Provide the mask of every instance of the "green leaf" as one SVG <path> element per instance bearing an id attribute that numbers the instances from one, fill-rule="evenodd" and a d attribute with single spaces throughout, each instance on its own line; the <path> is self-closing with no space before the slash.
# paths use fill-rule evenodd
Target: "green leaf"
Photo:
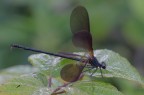
<path id="1" fill-rule="evenodd" d="M 59 57 L 55 57 L 44 54 L 34 54 L 30 56 L 29 57 L 28 59 L 29 61 L 33 66 L 43 70 L 43 69 L 46 70 L 50 69 L 50 67 L 55 67 L 57 64 L 58 63 L 60 62 L 60 58 Z"/>
<path id="2" fill-rule="evenodd" d="M 33 92 L 38 89 L 42 87 L 44 87 L 43 83 L 36 78 L 29 76 L 20 76 L 22 77 L 11 79 L 13 80 L 10 80 L 2 85 L 0 87 L 0 95 L 32 95 Z"/>
<path id="3" fill-rule="evenodd" d="M 103 73 L 104 77 L 112 77 L 121 78 L 129 80 L 134 81 L 142 85 L 144 85 L 143 81 L 142 81 L 140 76 L 136 69 L 129 63 L 129 61 L 122 57 L 117 53 L 114 52 L 110 50 L 105 49 L 103 50 L 98 50 L 94 51 L 94 54 L 98 59 L 100 63 L 103 62 L 107 63 L 106 64 L 106 70 L 103 70 L 103 72 L 106 71 L 106 74 Z M 96 74 L 94 74 L 96 78 L 98 74 L 99 75 L 101 74 L 99 73 L 95 73 Z"/>
<path id="4" fill-rule="evenodd" d="M 60 78 L 60 72 L 62 67 L 66 64 L 76 62 L 65 59 L 62 60 L 58 57 L 52 57 L 48 55 L 44 54 L 36 54 L 30 56 L 29 59 L 33 66 L 39 69 L 40 70 L 35 73 L 31 74 L 22 75 L 17 78 L 12 79 L 0 86 L 0 95 L 47 95 L 51 95 L 51 94 L 54 90 L 60 86 L 61 86 L 65 83 Z M 104 78 L 113 78 L 124 79 L 133 81 L 142 85 L 144 84 L 140 76 L 136 70 L 126 59 L 122 57 L 118 54 L 112 51 L 104 49 L 105 50 L 98 50 L 94 51 L 94 54 L 100 63 L 105 62 L 107 66 L 105 70 L 102 70 Z M 62 93 L 62 95 L 66 95 L 64 94 L 71 95 L 124 95 L 119 91 L 112 85 L 103 81 L 95 80 L 93 81 L 88 78 L 90 76 L 85 76 L 82 81 L 78 81 L 71 83 L 67 86 L 61 88 L 67 93 Z M 101 77 L 101 73 L 99 71 L 93 74 L 93 78 Z M 52 79 L 51 83 L 47 78 L 49 77 L 53 78 Z M 87 72 L 86 74 L 90 75 L 92 73 Z M 49 88 L 48 84 L 51 84 L 51 88 Z M 82 51 L 81 53 L 76 53 L 82 55 L 83 55 Z M 52 77 L 55 76 L 55 78 Z"/>
<path id="5" fill-rule="evenodd" d="M 104 49 L 102 50 L 98 50 L 94 51 L 94 54 L 100 63 L 105 62 L 106 66 L 106 69 L 101 71 L 103 72 L 103 75 L 104 77 L 113 78 L 113 77 L 117 78 L 121 78 L 129 80 L 134 81 L 142 85 L 144 85 L 143 81 L 142 81 L 140 76 L 136 69 L 129 63 L 129 61 L 124 58 L 117 53 L 114 52 L 110 50 Z M 60 75 L 58 73 L 60 73 L 60 70 L 63 65 L 70 63 L 74 63 L 75 62 L 65 59 L 61 61 L 59 58 L 58 56 L 58 58 L 52 57 L 48 55 L 42 54 L 36 54 L 38 55 L 33 55 L 29 57 L 29 60 L 31 60 L 32 64 L 36 64 L 41 67 L 43 67 L 49 69 L 48 71 L 55 72 L 57 71 L 55 70 L 58 70 L 57 73 L 53 73 L 54 74 Z M 101 73 L 99 72 L 97 72 L 92 76 L 97 77 L 101 77 Z M 80 52 L 76 54 L 82 55 L 85 53 L 82 52 Z M 92 73 L 87 73 L 90 74 Z M 61 64 L 62 66 L 60 66 Z M 52 66 L 52 70 L 51 68 Z M 41 66 L 42 65 L 44 66 Z"/>
<path id="6" fill-rule="evenodd" d="M 58 76 L 60 71 L 61 67 L 58 63 L 60 63 L 61 60 L 60 57 L 48 56 L 50 55 L 42 54 L 34 54 L 30 56 L 29 57 L 28 59 L 29 61 L 32 65 L 40 70 L 40 72 L 46 75 L 53 76 L 54 77 Z"/>
<path id="7" fill-rule="evenodd" d="M 37 71 L 38 69 L 35 68 L 31 66 L 27 65 L 20 65 L 16 66 L 10 67 L 6 69 L 5 69 L 0 72 L 0 84 L 5 82 L 10 79 L 20 76 L 20 75 L 32 73 Z"/>
<path id="8" fill-rule="evenodd" d="M 71 88 L 68 90 L 72 90 L 68 92 L 72 94 L 68 94 L 70 95 L 124 95 L 113 86 L 111 84 L 99 82 L 87 81 L 80 81 L 82 82 L 77 82 L 73 84 Z"/>

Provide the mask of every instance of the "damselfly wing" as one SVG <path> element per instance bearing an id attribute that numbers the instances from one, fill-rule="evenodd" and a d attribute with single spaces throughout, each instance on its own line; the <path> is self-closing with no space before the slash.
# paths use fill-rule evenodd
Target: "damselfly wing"
<path id="1" fill-rule="evenodd" d="M 105 64 L 100 64 L 96 58 L 97 57 L 94 57 L 92 45 L 92 37 L 90 32 L 90 28 L 88 12 L 87 12 L 86 8 L 82 7 L 83 6 L 79 6 L 75 8 L 72 12 L 70 19 L 70 24 L 72 35 L 73 33 L 72 41 L 74 45 L 74 46 L 85 49 L 88 53 L 88 54 L 87 58 L 86 56 L 81 56 L 80 61 L 79 59 L 80 64 L 73 64 L 69 64 L 63 67 L 61 71 L 61 75 L 62 79 L 68 82 L 73 82 L 79 79 L 83 70 L 85 66 L 89 63 L 89 64 L 92 68 L 96 68 L 97 69 L 99 67 L 101 71 L 101 68 L 105 69 L 106 68 Z M 85 64 L 81 64 L 82 62 Z"/>

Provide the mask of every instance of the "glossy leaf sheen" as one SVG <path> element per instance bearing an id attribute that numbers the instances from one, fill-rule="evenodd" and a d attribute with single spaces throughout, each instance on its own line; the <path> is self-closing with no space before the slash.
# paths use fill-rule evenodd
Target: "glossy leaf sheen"
<path id="1" fill-rule="evenodd" d="M 34 92 L 35 91 L 45 86 L 44 85 L 39 79 L 38 79 L 31 76 L 21 76 L 23 77 L 15 78 L 14 79 L 7 81 L 9 82 L 5 83 L 4 84 L 0 86 L 0 95 L 32 95 Z"/>
<path id="2" fill-rule="evenodd" d="M 83 82 L 78 82 L 74 84 L 72 89 L 73 89 L 75 94 L 73 94 L 73 95 L 77 95 L 76 94 L 79 95 L 124 95 L 113 86 L 107 83 L 95 82 L 90 81 L 92 82 L 89 81 L 81 81 Z M 77 94 L 78 92 L 80 94 Z"/>
<path id="3" fill-rule="evenodd" d="M 52 88 L 47 88 L 49 87 L 45 85 L 49 83 L 46 83 L 45 80 L 48 80 L 42 75 L 38 75 L 41 73 L 36 73 L 36 77 L 34 73 L 34 76 L 33 74 L 28 76 L 24 75 L 9 81 L 0 86 L 0 95 L 43 95 L 50 95 L 51 92 L 57 87 L 61 85 L 62 85 L 62 81 L 59 81 L 60 77 L 61 76 L 57 76 L 52 82 L 53 83 Z M 108 78 L 107 77 L 111 78 L 115 77 L 118 78 L 122 78 L 124 79 L 133 81 L 138 83 L 142 85 L 144 84 L 135 68 L 131 65 L 130 64 L 126 59 L 122 57 L 118 54 L 112 51 L 104 49 L 105 50 L 100 50 L 94 51 L 94 54 L 97 58 L 100 63 L 103 62 L 105 62 L 107 66 L 106 69 L 107 70 L 103 70 L 103 74 L 104 78 Z M 84 79 L 86 80 L 84 81 L 80 81 L 74 82 L 72 86 L 63 88 L 67 93 L 67 95 L 123 95 L 123 94 L 110 84 L 105 83 L 101 81 L 102 82 L 97 82 L 97 80 L 93 81 Z M 47 64 L 51 64 L 54 62 L 56 62 L 55 66 L 53 63 L 53 68 L 54 67 L 58 65 L 62 65 L 62 67 L 64 63 L 62 62 L 69 62 L 69 60 L 65 59 L 63 60 L 65 61 L 57 61 L 57 58 L 52 57 L 48 55 L 41 54 L 37 54 L 30 57 L 29 56 L 29 60 L 34 60 L 29 62 L 34 62 L 33 64 L 36 62 L 37 65 L 33 65 L 41 69 L 45 67 L 42 67 Z M 96 77 L 100 77 L 100 73 L 98 72 L 97 72 L 92 76 Z M 47 59 L 52 61 L 42 61 L 42 59 L 40 59 L 44 57 Z M 48 67 L 48 69 L 43 69 L 49 71 L 51 67 Z M 77 53 L 81 55 L 83 53 Z M 42 64 L 43 64 L 43 66 L 38 66 Z M 53 69 L 54 71 L 56 70 L 54 69 Z M 36 59 L 34 58 L 37 57 Z M 59 73 L 61 72 L 56 72 Z M 64 95 L 66 94 L 61 94 Z"/>
<path id="4" fill-rule="evenodd" d="M 105 49 L 104 50 L 100 50 L 94 51 L 94 54 L 98 59 L 100 63 L 103 62 L 105 62 L 107 67 L 106 68 L 106 69 L 109 73 L 106 74 L 105 77 L 111 77 L 122 78 L 133 81 L 140 83 L 140 84 L 143 83 L 139 74 L 136 70 L 128 61 L 129 60 L 127 60 L 119 55 L 119 54 L 109 50 Z M 97 74 L 96 72 L 95 74 Z"/>

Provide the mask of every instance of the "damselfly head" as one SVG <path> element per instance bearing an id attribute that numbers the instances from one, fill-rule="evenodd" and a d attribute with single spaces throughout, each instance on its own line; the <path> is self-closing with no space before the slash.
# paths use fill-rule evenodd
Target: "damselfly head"
<path id="1" fill-rule="evenodd" d="M 102 62 L 101 64 L 101 68 L 106 69 L 106 65 L 105 62 Z"/>

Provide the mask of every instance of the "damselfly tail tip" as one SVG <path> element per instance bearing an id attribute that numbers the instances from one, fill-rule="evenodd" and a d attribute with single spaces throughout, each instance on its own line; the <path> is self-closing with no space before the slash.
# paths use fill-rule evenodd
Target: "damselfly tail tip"
<path id="1" fill-rule="evenodd" d="M 13 44 L 10 45 L 10 50 L 12 50 L 13 49 L 15 45 Z"/>
<path id="2" fill-rule="evenodd" d="M 13 48 L 17 46 L 16 44 L 11 44 L 10 47 Z"/>
<path id="3" fill-rule="evenodd" d="M 21 46 L 17 44 L 11 44 L 10 47 L 11 49 L 15 48 L 19 48 Z"/>

